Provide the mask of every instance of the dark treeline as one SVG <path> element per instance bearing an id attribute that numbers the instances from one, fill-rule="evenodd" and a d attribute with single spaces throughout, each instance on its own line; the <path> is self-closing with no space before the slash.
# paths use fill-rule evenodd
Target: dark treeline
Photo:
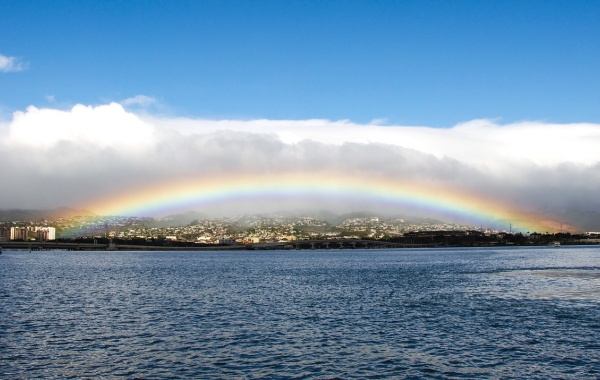
<path id="1" fill-rule="evenodd" d="M 538 246 L 543 245 L 559 245 L 598 244 L 598 239 L 591 238 L 588 234 L 554 233 L 533 233 L 529 234 L 517 233 L 504 233 L 488 234 L 478 231 L 420 231 L 418 232 L 407 233 L 403 236 L 393 237 L 385 240 L 398 243 L 407 244 L 434 244 L 442 246 L 488 246 L 517 245 L 521 246 L 532 245 Z"/>

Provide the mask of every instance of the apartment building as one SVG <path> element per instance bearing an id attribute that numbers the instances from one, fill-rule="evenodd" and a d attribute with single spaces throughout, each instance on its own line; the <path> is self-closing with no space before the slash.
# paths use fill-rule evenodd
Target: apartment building
<path id="1" fill-rule="evenodd" d="M 42 227 L 37 229 L 36 234 L 36 238 L 38 241 L 42 241 L 55 240 L 56 238 L 56 232 L 54 227 Z"/>

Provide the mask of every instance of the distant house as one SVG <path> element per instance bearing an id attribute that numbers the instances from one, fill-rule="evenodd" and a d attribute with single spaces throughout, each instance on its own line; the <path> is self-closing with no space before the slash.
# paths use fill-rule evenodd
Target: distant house
<path id="1" fill-rule="evenodd" d="M 235 239 L 231 238 L 223 238 L 219 239 L 219 244 L 226 245 L 237 245 L 237 243 Z"/>
<path id="2" fill-rule="evenodd" d="M 248 237 L 243 240 L 243 244 L 256 244 L 260 242 L 260 238 L 258 237 Z"/>

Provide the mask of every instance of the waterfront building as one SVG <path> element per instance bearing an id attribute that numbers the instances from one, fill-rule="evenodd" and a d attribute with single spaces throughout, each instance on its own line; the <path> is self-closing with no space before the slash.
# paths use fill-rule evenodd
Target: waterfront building
<path id="1" fill-rule="evenodd" d="M 224 245 L 234 245 L 238 244 L 236 240 L 232 238 L 225 237 L 220 239 L 219 240 L 219 244 Z"/>
<path id="2" fill-rule="evenodd" d="M 6 241 L 10 240 L 10 236 L 11 230 L 9 227 L 0 227 L 0 241 Z"/>
<path id="3" fill-rule="evenodd" d="M 56 238 L 55 228 L 53 227 L 42 227 L 37 229 L 36 233 L 36 237 L 38 241 L 44 241 L 55 240 Z"/>
<path id="4" fill-rule="evenodd" d="M 27 240 L 28 236 L 28 229 L 25 227 L 11 227 L 10 232 L 10 240 Z"/>

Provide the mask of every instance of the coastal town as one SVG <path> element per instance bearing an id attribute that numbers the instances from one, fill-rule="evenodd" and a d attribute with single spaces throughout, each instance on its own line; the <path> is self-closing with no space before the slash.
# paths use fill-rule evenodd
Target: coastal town
<path id="1" fill-rule="evenodd" d="M 0 221 L 0 243 L 13 241 L 30 242 L 59 241 L 118 241 L 122 243 L 143 245 L 190 246 L 230 246 L 266 244 L 332 240 L 340 241 L 365 240 L 402 243 L 408 245 L 446 246 L 459 245 L 540 245 L 558 242 L 569 244 L 599 244 L 600 234 L 593 232 L 578 234 L 563 233 L 557 234 L 531 231 L 526 233 L 439 222 L 434 220 L 409 220 L 402 218 L 388 218 L 358 214 L 331 220 L 309 216 L 249 215 L 217 218 L 195 218 L 191 220 L 177 216 L 161 218 L 109 216 L 89 216 L 63 217 L 52 220 L 22 221 Z"/>
<path id="2" fill-rule="evenodd" d="M 184 224 L 172 217 L 165 218 L 98 216 L 83 216 L 68 218 L 59 218 L 55 220 L 0 222 L 0 239 L 9 240 L 45 240 L 87 238 L 104 238 L 134 240 L 165 240 L 181 242 L 193 242 L 209 244 L 274 242 L 291 241 L 301 239 L 321 239 L 334 238 L 355 239 L 360 238 L 383 239 L 401 236 L 405 233 L 419 231 L 424 229 L 461 231 L 472 227 L 452 224 L 427 222 L 411 223 L 399 218 L 389 219 L 371 216 L 348 218 L 334 224 L 325 220 L 307 216 L 297 217 L 270 215 L 240 215 L 242 216 L 202 219 L 196 219 Z"/>

